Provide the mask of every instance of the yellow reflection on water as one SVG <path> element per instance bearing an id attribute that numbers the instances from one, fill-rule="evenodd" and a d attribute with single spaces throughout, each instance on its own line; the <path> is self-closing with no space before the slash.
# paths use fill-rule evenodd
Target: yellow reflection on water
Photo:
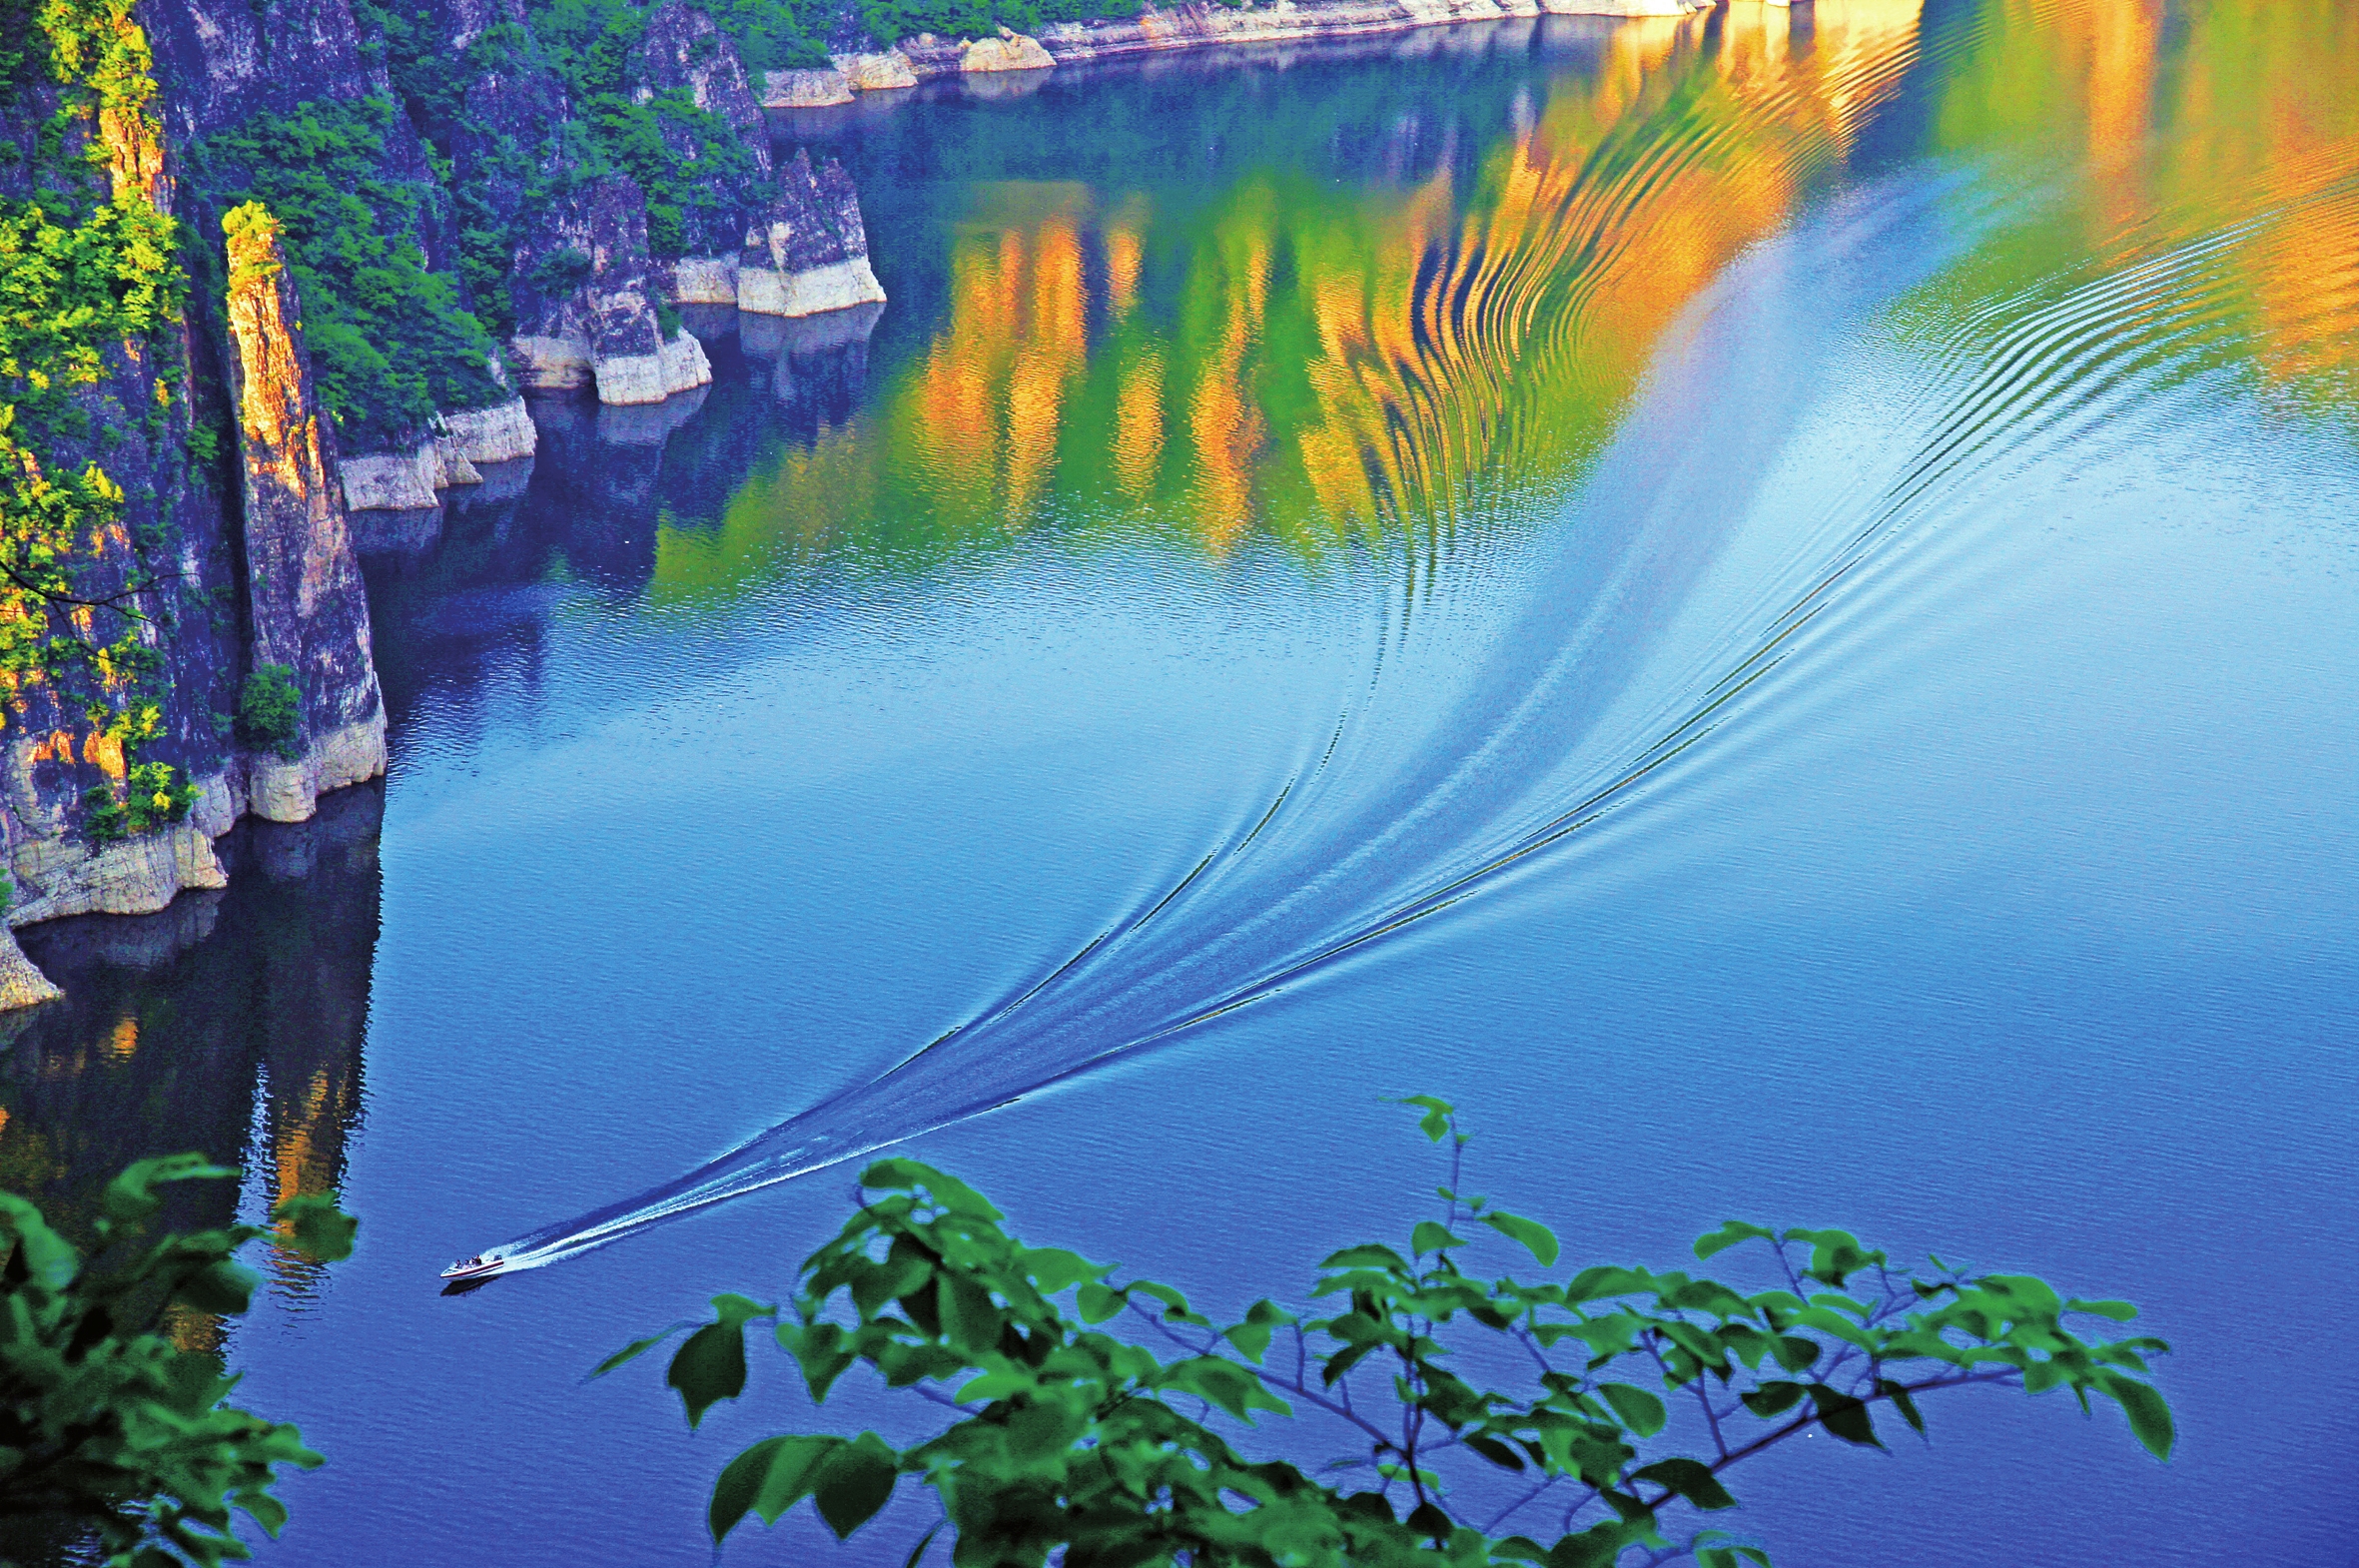
<path id="1" fill-rule="evenodd" d="M 1449 531 L 1466 507 L 1565 483 L 1603 441 L 1667 325 L 1734 255 L 1785 221 L 1809 172 L 1840 156 L 1869 109 L 1892 89 L 1915 44 L 1919 0 L 1821 0 L 1815 25 L 1752 2 L 1710 19 L 1632 21 L 1609 34 L 1601 61 L 1562 71 L 1520 128 L 1503 126 L 1467 178 L 1442 167 L 1415 185 L 1327 183 L 1290 169 L 1252 170 L 1184 216 L 1167 216 L 1145 191 L 1017 182 L 978 186 L 949 239 L 947 309 L 921 354 L 895 372 L 867 411 L 806 449 L 770 452 L 712 530 L 666 529 L 659 541 L 654 594 L 701 593 L 875 526 L 946 542 L 1024 526 L 1048 511 L 1070 524 L 1167 535 L 1218 556 L 1255 530 L 1311 555 L 1359 533 Z"/>
<path id="2" fill-rule="evenodd" d="M 1933 291 L 1956 309 L 2116 268 L 2214 228 L 2240 225 L 2217 345 L 2305 405 L 2350 408 L 2358 354 L 2359 210 L 2332 189 L 2359 167 L 2359 6 L 2321 0 L 1981 0 L 1925 37 L 1919 0 L 1823 0 L 1803 10 L 1738 0 L 1712 14 L 1626 23 L 1528 97 L 1472 161 L 1448 159 L 1410 183 L 1318 179 L 1296 168 L 1245 169 L 1205 201 L 1156 203 L 1150 191 L 1022 181 L 977 187 L 948 240 L 946 308 L 920 352 L 885 374 L 866 409 L 809 448 L 766 455 L 714 530 L 667 529 L 658 546 L 657 597 L 724 590 L 775 563 L 868 537 L 937 550 L 1055 518 L 1064 529 L 1163 537 L 1218 558 L 1259 535 L 1309 558 L 1357 536 L 1448 542 L 1468 515 L 1512 515 L 1573 482 L 1613 430 L 1668 329 L 1739 253 L 1776 231 L 1907 80 L 1928 100 L 1915 151 L 2037 199 L 1987 233 Z"/>
<path id="3" fill-rule="evenodd" d="M 1996 158 L 2010 151 L 2061 191 L 2039 217 L 1980 250 L 1943 282 L 1963 310 L 1974 299 L 2025 291 L 2056 293 L 2075 280 L 2192 246 L 2210 250 L 2201 273 L 2204 340 L 2183 371 L 2225 367 L 2249 371 L 2279 401 L 2359 422 L 2359 8 L 2336 0 L 2114 0 L 2059 9 L 2029 0 L 1985 0 L 1969 21 L 1973 44 L 1946 58 L 1936 125 L 1942 150 Z"/>

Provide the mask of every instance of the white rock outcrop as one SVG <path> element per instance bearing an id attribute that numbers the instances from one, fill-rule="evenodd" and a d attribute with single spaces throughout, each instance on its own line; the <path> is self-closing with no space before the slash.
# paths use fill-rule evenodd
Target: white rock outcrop
<path id="1" fill-rule="evenodd" d="M 682 329 L 668 342 L 660 344 L 655 354 L 623 356 L 599 360 L 591 367 L 601 404 L 629 405 L 659 402 L 673 394 L 710 384 L 712 377 L 709 362 L 699 341 Z"/>
<path id="2" fill-rule="evenodd" d="M 1001 27 L 998 37 L 969 40 L 961 48 L 959 68 L 962 73 L 1021 71 L 1053 68 L 1056 62 L 1039 40 Z"/>
<path id="3" fill-rule="evenodd" d="M 833 64 L 852 92 L 861 93 L 916 87 L 918 79 L 908 56 L 898 47 L 877 53 L 832 56 Z"/>
<path id="4" fill-rule="evenodd" d="M 428 509 L 438 503 L 436 491 L 456 485 L 473 485 L 483 481 L 474 463 L 507 461 L 532 455 L 537 443 L 533 425 L 520 395 L 486 408 L 467 409 L 437 416 L 436 427 L 412 451 L 346 456 L 341 462 L 341 481 L 348 511 Z"/>
<path id="5" fill-rule="evenodd" d="M 824 69 L 768 71 L 763 74 L 762 107 L 767 108 L 811 108 L 846 104 L 853 101 L 853 89 L 842 71 L 832 66 Z"/>

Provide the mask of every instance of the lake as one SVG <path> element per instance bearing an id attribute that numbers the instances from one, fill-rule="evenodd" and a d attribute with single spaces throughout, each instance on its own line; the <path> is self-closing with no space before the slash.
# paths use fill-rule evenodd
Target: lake
<path id="1" fill-rule="evenodd" d="M 2154 1463 L 2113 1411 L 1978 1389 L 1927 1406 L 1934 1441 L 1881 1454 L 1804 1440 L 1732 1475 L 1745 1528 L 1791 1564 L 2331 1562 L 2348 1555 L 2359 1373 L 2330 1337 L 2359 1280 L 2359 12 L 2334 0 L 1827 0 L 1793 13 L 1742 0 L 1686 21 L 1518 20 L 878 95 L 775 125 L 855 175 L 890 306 L 848 321 L 703 320 L 716 383 L 657 410 L 542 404 L 540 456 L 426 517 L 370 520 L 372 601 L 393 764 L 301 827 L 241 826 L 229 885 L 147 918 L 64 921 L 22 935 L 70 1001 L 16 1021 L 0 1071 L 0 1174 L 72 1214 L 128 1157 L 200 1146 L 244 1173 L 211 1217 L 334 1184 L 363 1219 L 361 1250 L 326 1270 L 273 1254 L 259 1308 L 225 1337 L 245 1403 L 300 1425 L 330 1464 L 284 1488 L 295 1519 L 266 1562 L 705 1565 L 704 1493 L 739 1447 L 807 1420 L 913 1436 L 924 1412 L 853 1386 L 813 1418 L 781 1356 L 691 1435 L 652 1363 L 585 1384 L 602 1355 L 734 1288 L 771 1299 L 845 1212 L 858 1151 L 897 1145 L 990 1192 L 1022 1234 L 1176 1282 L 1214 1310 L 1301 1292 L 1331 1247 L 1405 1233 L 1445 1175 L 1393 1096 L 1447 1096 L 1470 1129 L 1469 1183 L 1556 1227 L 1571 1259 L 1675 1265 L 1723 1217 L 1819 1225 L 2142 1304 L 2181 1441 Z M 808 1514 L 731 1537 L 728 1563 L 901 1563 L 932 1511 L 913 1497 L 841 1549 Z M 546 1265 L 460 1298 L 436 1294 L 446 1260 L 509 1239 Z"/>

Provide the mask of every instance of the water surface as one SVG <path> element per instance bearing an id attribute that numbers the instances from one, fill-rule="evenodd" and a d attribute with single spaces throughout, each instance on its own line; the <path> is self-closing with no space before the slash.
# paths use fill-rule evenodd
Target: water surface
<path id="1" fill-rule="evenodd" d="M 727 1287 L 768 1295 L 841 1215 L 851 1150 L 901 1140 L 994 1192 L 1022 1229 L 1241 1306 L 1345 1239 L 1404 1227 L 1437 1175 L 1386 1093 L 1441 1092 L 1466 1108 L 1481 1185 L 1550 1220 L 1576 1256 L 1665 1262 L 1726 1214 L 1829 1224 L 2145 1303 L 2183 1439 L 2164 1468 L 2109 1415 L 1997 1395 L 1934 1410 L 1936 1444 L 1883 1459 L 1806 1442 L 1761 1462 L 1742 1522 L 1792 1563 L 2330 1561 L 2346 1553 L 2356 1375 L 2309 1345 L 2359 1277 L 2339 1234 L 2359 1202 L 2351 890 L 2359 869 L 2359 18 L 2329 2 L 1744 4 L 1683 22 L 1552 19 L 882 99 L 780 125 L 853 169 L 892 305 L 874 319 L 795 326 L 712 320 L 715 388 L 656 412 L 546 406 L 539 462 L 379 543 L 370 564 L 394 770 L 302 829 L 242 829 L 234 886 L 141 921 L 72 921 L 26 934 L 73 1000 L 21 1027 L 0 1092 L 0 1168 L 71 1205 L 128 1154 L 200 1144 L 248 1173 L 241 1204 L 337 1182 L 365 1218 L 363 1251 L 323 1273 L 282 1262 L 267 1306 L 227 1342 L 257 1407 L 300 1420 L 331 1466 L 293 1485 L 287 1562 L 704 1562 L 702 1490 L 739 1445 L 806 1417 L 778 1367 L 691 1437 L 653 1374 L 581 1386 L 598 1355 Z M 925 1525 L 914 1509 L 840 1555 L 807 1520 L 731 1542 L 728 1561 L 898 1562 Z M 454 1301 L 429 1276 L 453 1252 L 534 1236 L 552 1257 L 620 1231 L 628 1238 Z M 828 1418 L 908 1433 L 916 1412 L 859 1396 Z M 662 1226 L 667 1206 L 806 1176 Z"/>

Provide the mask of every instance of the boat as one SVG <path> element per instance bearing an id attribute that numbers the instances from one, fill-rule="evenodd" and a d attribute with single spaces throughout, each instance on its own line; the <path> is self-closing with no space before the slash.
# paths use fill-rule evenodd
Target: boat
<path id="1" fill-rule="evenodd" d="M 507 1259 L 496 1253 L 485 1253 L 458 1259 L 441 1271 L 441 1278 L 450 1282 L 470 1281 L 488 1278 L 504 1266 Z"/>

